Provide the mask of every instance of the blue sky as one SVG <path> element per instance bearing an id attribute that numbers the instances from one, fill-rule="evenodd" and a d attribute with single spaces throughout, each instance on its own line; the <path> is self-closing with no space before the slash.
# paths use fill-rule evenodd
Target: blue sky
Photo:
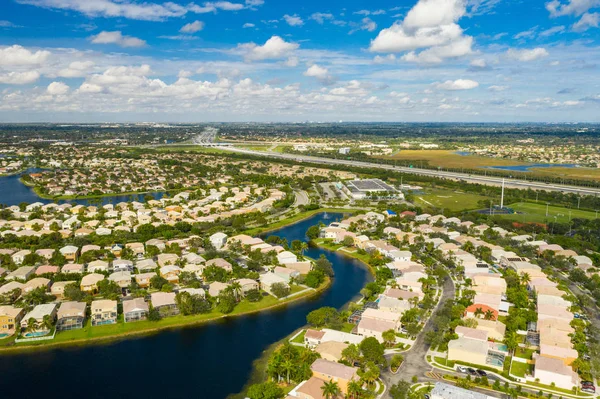
<path id="1" fill-rule="evenodd" d="M 246 0 L 203 2 L 146 0 L 2 0 L 0 19 L 0 122 L 124 122 L 147 121 L 178 122 L 224 121 L 367 121 L 600 122 L 600 0 L 482 0 L 314 1 Z"/>

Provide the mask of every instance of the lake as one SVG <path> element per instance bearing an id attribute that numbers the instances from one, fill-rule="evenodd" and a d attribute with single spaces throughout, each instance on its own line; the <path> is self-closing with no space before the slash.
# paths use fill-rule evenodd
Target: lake
<path id="1" fill-rule="evenodd" d="M 508 171 L 527 172 L 532 168 L 556 168 L 560 167 L 563 168 L 575 168 L 579 166 L 575 164 L 530 164 L 528 165 L 523 165 L 501 166 L 492 166 L 486 167 L 489 169 L 504 170 Z"/>
<path id="2" fill-rule="evenodd" d="M 322 253 L 332 262 L 335 274 L 331 287 L 317 297 L 298 301 L 276 310 L 213 322 L 205 325 L 161 332 L 151 336 L 126 340 L 108 345 L 61 349 L 28 354 L 0 356 L 0 391 L 4 397 L 39 397 L 63 399 L 100 398 L 118 397 L 131 399 L 166 398 L 172 399 L 181 398 L 221 399 L 241 391 L 251 375 L 253 362 L 272 344 L 281 340 L 305 324 L 305 317 L 310 311 L 325 306 L 340 308 L 359 295 L 360 291 L 372 278 L 365 266 L 358 261 L 339 254 L 316 248 L 308 248 L 306 255 L 317 259 Z M 340 218 L 339 214 L 317 214 L 309 219 L 270 233 L 285 238 L 290 242 L 297 239 L 306 240 L 305 233 L 309 227 L 321 222 L 328 224 Z"/>
<path id="3" fill-rule="evenodd" d="M 115 204 L 121 202 L 128 202 L 135 201 L 144 202 L 144 197 L 148 194 L 122 195 L 118 195 L 88 199 L 80 199 L 55 201 L 41 198 L 34 192 L 33 188 L 27 186 L 20 181 L 20 175 L 34 173 L 41 171 L 43 169 L 31 168 L 21 173 L 14 175 L 0 177 L 0 203 L 7 206 L 18 205 L 21 203 L 29 203 L 40 202 L 45 204 L 54 202 L 61 203 L 69 203 L 85 205 L 97 205 Z M 161 199 L 165 194 L 161 192 L 149 193 L 155 199 Z"/>

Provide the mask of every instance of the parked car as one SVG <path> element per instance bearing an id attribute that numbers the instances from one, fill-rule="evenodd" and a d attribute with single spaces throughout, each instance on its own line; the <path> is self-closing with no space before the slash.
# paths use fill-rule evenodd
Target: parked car
<path id="1" fill-rule="evenodd" d="M 467 368 L 468 373 L 471 375 L 472 375 L 476 376 L 477 374 L 476 370 L 472 368 Z"/>
<path id="2" fill-rule="evenodd" d="M 485 371 L 478 369 L 477 368 L 476 373 L 481 377 L 485 377 L 483 376 L 487 377 L 487 373 Z"/>
<path id="3" fill-rule="evenodd" d="M 462 373 L 468 373 L 468 369 L 466 367 L 462 366 L 457 366 L 457 370 Z"/>
<path id="4" fill-rule="evenodd" d="M 581 388 L 581 390 L 582 392 L 594 394 L 595 392 L 596 391 L 594 386 L 585 386 Z"/>
<path id="5" fill-rule="evenodd" d="M 582 381 L 581 384 L 582 388 L 584 386 L 592 386 L 593 388 L 594 384 L 592 381 L 591 381 Z"/>

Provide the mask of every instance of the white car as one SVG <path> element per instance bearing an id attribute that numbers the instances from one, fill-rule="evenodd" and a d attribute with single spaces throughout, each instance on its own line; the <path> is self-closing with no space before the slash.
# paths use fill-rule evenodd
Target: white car
<path id="1" fill-rule="evenodd" d="M 457 366 L 457 371 L 458 371 L 462 373 L 467 373 L 467 374 L 469 373 L 466 367 L 462 366 Z"/>

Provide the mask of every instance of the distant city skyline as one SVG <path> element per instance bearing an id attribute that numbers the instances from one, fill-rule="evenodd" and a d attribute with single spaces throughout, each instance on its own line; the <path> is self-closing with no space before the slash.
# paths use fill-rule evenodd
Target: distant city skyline
<path id="1" fill-rule="evenodd" d="M 550 0 L 516 2 L 505 0 L 373 0 L 365 10 L 365 1 L 321 2 L 310 0 L 299 3 L 270 0 L 244 0 L 204 2 L 147 0 L 3 0 L 0 21 L 0 122 L 228 122 L 376 121 L 389 122 L 600 122 L 600 0 Z"/>

